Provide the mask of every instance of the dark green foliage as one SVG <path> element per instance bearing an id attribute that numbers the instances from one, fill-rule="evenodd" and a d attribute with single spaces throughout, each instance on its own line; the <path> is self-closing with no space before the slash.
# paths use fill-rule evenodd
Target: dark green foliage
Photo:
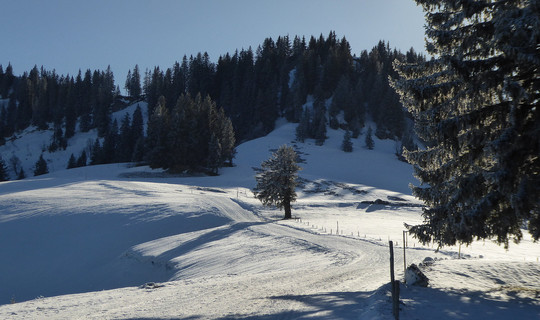
<path id="1" fill-rule="evenodd" d="M 374 149 L 374 141 L 372 135 L 372 129 L 373 128 L 369 127 L 368 128 L 365 139 L 365 145 L 367 149 L 372 150 Z"/>
<path id="2" fill-rule="evenodd" d="M 70 138 L 75 134 L 75 130 L 77 121 L 77 116 L 75 104 L 75 85 L 72 77 L 71 79 L 65 79 L 65 87 L 64 91 L 66 95 L 64 98 L 65 103 L 64 107 L 65 125 L 64 139 L 66 140 Z"/>
<path id="3" fill-rule="evenodd" d="M 141 138 L 143 138 L 144 134 L 144 128 L 143 117 L 141 109 L 139 105 L 137 105 L 137 107 L 134 112 L 133 114 L 133 118 L 131 124 L 131 139 L 136 142 Z"/>
<path id="4" fill-rule="evenodd" d="M 232 160 L 235 154 L 235 137 L 231 121 L 225 114 L 223 109 L 219 109 L 209 96 L 202 100 L 200 94 L 193 99 L 189 94 L 185 95 L 182 94 L 178 99 L 174 108 L 170 114 L 165 105 L 165 97 L 160 97 L 159 102 L 148 124 L 148 135 L 146 139 L 147 160 L 151 167 L 168 169 L 173 172 L 179 172 L 187 170 L 203 171 L 205 163 L 209 165 L 212 173 L 216 174 L 218 168 L 226 164 L 232 167 Z"/>
<path id="5" fill-rule="evenodd" d="M 41 154 L 38 160 L 35 164 L 34 176 L 38 176 L 41 175 L 46 174 L 50 171 L 48 171 L 48 166 L 46 161 L 43 157 L 43 154 Z"/>
<path id="6" fill-rule="evenodd" d="M 22 167 L 19 171 L 19 172 L 17 176 L 17 180 L 21 180 L 26 178 L 26 176 L 25 172 L 23 168 Z"/>
<path id="7" fill-rule="evenodd" d="M 140 73 L 138 65 L 135 65 L 133 72 L 129 69 L 124 88 L 127 90 L 129 96 L 132 100 L 136 100 L 140 98 L 142 92 L 141 87 L 141 80 Z"/>
<path id="8" fill-rule="evenodd" d="M 428 205 L 423 214 L 425 219 L 423 224 L 411 227 L 410 231 L 423 242 L 435 241 L 442 245 L 452 245 L 456 243 L 470 243 L 475 239 L 492 238 L 507 247 L 510 239 L 519 242 L 522 237 L 521 228 L 526 225 L 535 240 L 540 239 L 540 134 L 538 123 L 540 114 L 540 89 L 538 43 L 540 43 L 540 10 L 538 1 L 450 1 L 416 0 L 426 11 L 427 50 L 437 58 L 419 64 L 407 58 L 407 63 L 395 64 L 401 78 L 394 84 L 407 108 L 415 117 L 417 135 L 426 142 L 429 148 L 405 154 L 407 158 L 414 166 L 416 175 L 424 186 L 413 188 L 413 193 Z"/>
<path id="9" fill-rule="evenodd" d="M 109 130 L 105 136 L 104 139 L 102 151 L 102 163 L 106 164 L 116 162 L 118 162 L 117 149 L 118 151 L 118 142 L 119 138 L 118 133 L 118 127 L 116 119 L 115 119 L 112 124 L 108 130 Z"/>
<path id="10" fill-rule="evenodd" d="M 0 95 L 10 100 L 0 108 L 0 143 L 15 132 L 33 124 L 43 129 L 53 126 L 54 132 L 49 151 L 64 149 L 78 126 L 83 133 L 96 128 L 100 139 L 89 155 L 93 164 L 123 161 L 148 161 L 151 165 L 176 171 L 191 170 L 204 170 L 210 156 L 209 144 L 214 134 L 221 148 L 220 165 L 232 165 L 236 142 L 263 136 L 274 129 L 275 121 L 281 117 L 300 123 L 296 137 L 300 141 L 310 138 L 320 145 L 325 142 L 327 127 L 349 129 L 354 137 L 358 137 L 367 114 L 376 121 L 379 136 L 399 140 L 403 135 L 405 114 L 397 97 L 388 84 L 388 77 L 396 75 L 390 64 L 393 60 L 415 62 L 424 59 L 412 50 L 405 55 L 391 48 L 382 40 L 368 52 L 364 49 L 358 57 L 353 57 L 347 39 L 338 39 L 333 31 L 326 36 L 306 38 L 284 36 L 276 39 L 268 38 L 256 49 L 245 49 L 219 57 L 217 64 L 212 63 L 207 53 L 201 53 L 175 62 L 172 68 L 147 70 L 142 78 L 137 64 L 129 73 L 125 85 L 131 101 L 145 98 L 148 103 L 148 137 L 144 137 L 142 112 L 138 107 L 130 120 L 128 115 L 121 121 L 119 131 L 115 127 L 110 114 L 125 106 L 126 97 L 120 97 L 110 67 L 105 70 L 84 70 L 73 76 L 60 76 L 37 66 L 19 77 L 13 76 L 11 65 L 0 73 Z M 184 100 L 177 109 L 181 97 L 189 97 L 194 105 L 188 106 Z"/>
<path id="11" fill-rule="evenodd" d="M 125 85 L 131 100 L 137 100 L 144 96 L 148 103 L 148 117 L 152 116 L 161 95 L 168 102 L 166 107 L 170 115 L 180 95 L 189 93 L 191 97 L 208 96 L 220 106 L 231 120 L 238 141 L 242 141 L 264 135 L 273 130 L 276 119 L 284 116 L 290 121 L 299 122 L 308 97 L 313 96 L 321 102 L 333 97 L 327 120 L 332 128 L 347 127 L 353 131 L 353 137 L 363 127 L 366 108 L 380 129 L 378 133 L 392 139 L 399 139 L 403 131 L 401 105 L 390 93 L 387 78 L 396 74 L 390 66 L 394 59 L 414 62 L 421 57 L 410 51 L 405 55 L 395 50 L 391 50 L 388 44 L 382 41 L 370 51 L 363 51 L 357 59 L 351 55 L 349 42 L 344 38 L 337 38 L 335 32 L 330 32 L 326 38 L 322 35 L 308 39 L 296 37 L 291 41 L 288 36 L 265 39 L 255 51 L 250 48 L 221 56 L 216 64 L 212 63 L 208 54 L 202 53 L 189 57 L 184 56 L 181 62 L 175 62 L 172 68 L 163 70 L 158 67 L 144 73 L 141 86 L 141 75 L 137 64 L 128 74 Z M 111 112 L 119 110 L 123 104 L 110 69 L 80 71 L 75 77 L 63 76 L 36 67 L 19 77 L 13 76 L 10 64 L 0 77 L 0 92 L 4 98 L 12 91 L 11 98 L 5 112 L 4 123 L 0 139 L 33 124 L 44 130 L 50 122 L 64 130 L 64 141 L 73 136 L 78 120 L 80 130 L 84 132 L 97 128 L 100 138 L 108 134 L 111 122 Z M 312 113 L 310 137 L 314 137 L 321 126 L 315 107 Z M 346 123 L 338 123 L 337 116 L 342 111 Z M 141 136 L 133 136 L 134 146 Z M 385 99 L 392 101 L 386 104 Z M 132 121 L 136 123 L 134 114 Z"/>
<path id="12" fill-rule="evenodd" d="M 333 94 L 332 102 L 330 106 L 329 113 L 331 121 L 329 126 L 333 129 L 336 129 L 340 126 L 337 120 L 332 121 L 342 110 L 344 113 L 345 119 L 347 123 L 351 123 L 352 120 L 355 114 L 355 110 L 352 92 L 349 79 L 343 75 Z"/>
<path id="13" fill-rule="evenodd" d="M 67 146 L 67 142 L 64 136 L 64 134 L 62 128 L 58 125 L 59 126 L 55 126 L 54 132 L 51 141 L 52 139 L 50 146 L 49 144 L 48 151 L 50 152 L 54 152 L 60 149 L 61 149 L 65 150 Z"/>
<path id="14" fill-rule="evenodd" d="M 0 158 L 0 181 L 5 181 L 9 180 L 9 176 L 7 167 L 5 162 L 1 156 Z"/>
<path id="15" fill-rule="evenodd" d="M 19 158 L 15 155 L 13 155 L 9 160 L 9 164 L 14 173 L 17 175 L 22 171 L 23 171 L 22 164 Z"/>
<path id="16" fill-rule="evenodd" d="M 209 128 L 212 136 L 215 136 L 216 140 L 220 147 L 220 167 L 226 163 L 229 167 L 233 165 L 232 161 L 236 153 L 235 146 L 236 143 L 235 134 L 231 120 L 225 114 L 223 108 L 216 109 L 216 105 L 212 102 L 210 110 L 210 123 Z"/>
<path id="17" fill-rule="evenodd" d="M 208 166 L 211 170 L 211 174 L 216 175 L 218 174 L 218 170 L 222 165 L 222 149 L 221 145 L 218 140 L 214 134 L 212 134 L 209 144 L 208 149 L 209 147 L 208 154 L 208 158 L 207 160 Z"/>
<path id="18" fill-rule="evenodd" d="M 309 110 L 306 108 L 302 114 L 302 116 L 300 120 L 300 122 L 296 129 L 296 139 L 301 142 L 304 142 L 310 135 L 310 128 L 311 118 Z"/>
<path id="19" fill-rule="evenodd" d="M 105 164 L 104 158 L 103 149 L 100 142 L 99 138 L 96 138 L 96 139 L 92 147 L 90 158 L 90 164 L 93 165 Z"/>
<path id="20" fill-rule="evenodd" d="M 315 143 L 318 145 L 323 145 L 326 139 L 326 127 L 327 123 L 326 112 L 326 101 L 322 96 L 322 92 L 320 88 L 318 88 L 314 103 L 314 111 L 312 123 L 311 128 L 311 137 L 315 139 Z"/>
<path id="21" fill-rule="evenodd" d="M 291 211 L 291 202 L 296 201 L 296 194 L 295 190 L 297 183 L 297 172 L 301 169 L 297 163 L 297 154 L 292 147 L 283 144 L 276 152 L 272 154 L 271 158 L 265 161 L 261 165 L 261 172 L 256 175 L 257 185 L 254 190 L 255 195 L 264 205 L 271 206 L 275 206 L 279 208 L 284 208 L 285 214 L 284 218 L 288 219 L 292 218 Z"/>
<path id="22" fill-rule="evenodd" d="M 326 136 L 326 116 L 323 115 L 323 116 L 319 118 L 319 122 L 318 122 L 314 136 L 316 145 L 322 146 L 324 143 L 327 137 Z"/>
<path id="23" fill-rule="evenodd" d="M 5 135 L 6 129 L 6 125 L 7 111 L 5 107 L 5 105 L 1 105 L 0 108 L 0 146 L 4 145 L 5 143 L 5 139 L 6 133 Z M 0 66 L 1 68 L 1 64 Z"/>
<path id="24" fill-rule="evenodd" d="M 77 158 L 76 165 L 78 167 L 82 167 L 87 165 L 87 156 L 86 151 L 83 150 L 81 153 L 81 155 Z"/>
<path id="25" fill-rule="evenodd" d="M 141 162 L 144 160 L 146 152 L 145 145 L 145 139 L 146 138 L 142 137 L 136 141 L 134 148 L 134 150 L 131 161 L 136 162 Z"/>
<path id="26" fill-rule="evenodd" d="M 168 109 L 166 107 L 166 102 L 164 96 L 161 96 L 157 106 L 150 117 L 148 124 L 146 143 L 147 156 L 147 160 L 152 168 L 169 168 L 170 164 L 168 160 L 168 149 L 167 145 L 169 132 L 170 120 Z"/>
<path id="27" fill-rule="evenodd" d="M 69 169 L 76 168 L 77 166 L 77 162 L 74 155 L 73 156 L 73 152 L 70 156 L 69 161 L 68 159 L 67 169 Z"/>
<path id="28" fill-rule="evenodd" d="M 116 153 L 116 158 L 118 162 L 126 162 L 131 161 L 135 144 L 135 141 L 132 136 L 133 132 L 132 130 L 130 117 L 128 113 L 126 113 L 123 118 L 120 128 L 120 132 L 118 136 L 117 146 Z"/>
<path id="29" fill-rule="evenodd" d="M 345 152 L 352 152 L 353 150 L 353 145 L 351 139 L 351 134 L 349 130 L 346 130 L 344 136 L 341 148 Z"/>

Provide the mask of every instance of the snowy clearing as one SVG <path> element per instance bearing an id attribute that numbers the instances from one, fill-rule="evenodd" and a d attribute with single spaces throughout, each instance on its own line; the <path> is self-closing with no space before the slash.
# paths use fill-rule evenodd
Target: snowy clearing
<path id="1" fill-rule="evenodd" d="M 323 319 L 391 319 L 388 239 L 396 243 L 396 277 L 403 279 L 403 223 L 415 224 L 422 221 L 420 204 L 411 195 L 407 185 L 414 182 L 410 166 L 395 159 L 393 142 L 376 140 L 376 150 L 363 149 L 362 136 L 354 142 L 354 153 L 339 152 L 343 132 L 331 130 L 325 146 L 319 147 L 310 142 L 294 144 L 303 159 L 298 201 L 293 204 L 293 220 L 281 220 L 283 212 L 261 206 L 249 190 L 255 185 L 253 167 L 258 167 L 278 146 L 293 141 L 294 125 L 285 123 L 268 136 L 240 145 L 234 168 L 223 168 L 219 177 L 170 177 L 159 171 L 120 164 L 61 170 L 39 177 L 0 183 L 0 319 L 288 319 L 308 318 Z M 401 285 L 401 319 L 532 319 L 540 317 L 540 247 L 526 235 L 520 245 L 511 244 L 508 251 L 488 241 L 461 248 L 462 259 L 457 259 L 459 247 L 448 247 L 436 252 L 432 246 L 422 246 L 409 237 L 406 254 L 407 264 L 420 263 L 428 256 L 436 261 L 422 269 L 431 281 L 428 288 Z"/>

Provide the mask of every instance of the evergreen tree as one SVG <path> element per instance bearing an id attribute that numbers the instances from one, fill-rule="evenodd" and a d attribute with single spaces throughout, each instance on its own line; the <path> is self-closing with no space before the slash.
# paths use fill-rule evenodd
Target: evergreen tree
<path id="1" fill-rule="evenodd" d="M 65 140 L 63 131 L 60 125 L 56 125 L 54 131 L 51 143 L 49 146 L 49 152 L 54 152 L 60 148 L 65 149 L 67 146 L 67 141 Z"/>
<path id="2" fill-rule="evenodd" d="M 236 153 L 235 146 L 236 142 L 235 133 L 233 128 L 232 121 L 226 116 L 223 108 L 219 108 L 216 113 L 216 125 L 211 127 L 212 134 L 216 135 L 217 139 L 221 148 L 221 161 L 220 166 L 222 166 L 226 160 L 228 166 L 233 166 L 233 159 Z"/>
<path id="3" fill-rule="evenodd" d="M 131 123 L 131 138 L 134 144 L 134 150 L 135 148 L 135 144 L 136 146 L 139 141 L 140 140 L 144 140 L 144 125 L 142 111 L 139 105 L 138 104 L 136 109 L 135 109 Z M 141 158 L 137 160 L 134 161 L 140 161 L 143 159 Z M 133 154 L 132 157 L 133 159 Z"/>
<path id="4" fill-rule="evenodd" d="M 76 109 L 74 105 L 74 99 L 72 91 L 75 90 L 71 88 L 75 85 L 71 83 L 68 85 L 70 86 L 69 90 L 65 108 L 65 128 L 64 137 L 66 140 L 72 137 L 75 133 L 77 118 Z M 74 80 L 71 78 L 71 82 Z"/>
<path id="5" fill-rule="evenodd" d="M 316 145 L 322 146 L 324 143 L 327 137 L 326 136 L 327 131 L 326 128 L 326 115 L 321 115 L 323 116 L 319 117 L 319 121 L 317 126 L 317 130 L 315 132 L 315 137 L 314 135 Z"/>
<path id="6" fill-rule="evenodd" d="M 134 99 L 139 99 L 141 95 L 142 90 L 141 87 L 141 80 L 140 73 L 138 65 L 135 65 L 131 79 L 130 96 Z"/>
<path id="7" fill-rule="evenodd" d="M 353 150 L 353 145 L 351 139 L 351 134 L 349 130 L 346 130 L 344 136 L 341 148 L 345 152 L 352 152 Z"/>
<path id="8" fill-rule="evenodd" d="M 4 105 L 2 105 L 0 111 L 0 146 L 4 145 L 5 143 L 6 129 L 6 125 L 7 111 Z"/>
<path id="9" fill-rule="evenodd" d="M 296 129 L 296 138 L 299 142 L 303 142 L 309 137 L 310 127 L 310 113 L 308 109 L 309 108 L 305 108 L 299 123 Z"/>
<path id="10" fill-rule="evenodd" d="M 0 182 L 9 180 L 9 175 L 7 171 L 7 167 L 5 162 L 0 155 Z"/>
<path id="11" fill-rule="evenodd" d="M 144 160 L 146 154 L 145 143 L 145 139 L 144 137 L 140 137 L 135 143 L 134 148 L 134 150 L 131 161 L 136 162 L 140 162 Z"/>
<path id="12" fill-rule="evenodd" d="M 510 239 L 518 242 L 522 237 L 521 227 L 526 223 L 534 239 L 540 239 L 540 151 L 538 123 L 540 112 L 539 76 L 540 11 L 537 1 L 449 1 L 415 0 L 426 10 L 428 43 L 426 50 L 436 58 L 423 63 L 396 64 L 401 78 L 393 84 L 401 95 L 401 99 L 416 118 L 418 136 L 428 144 L 429 148 L 405 154 L 414 167 L 416 175 L 424 186 L 413 188 L 413 193 L 428 205 L 423 214 L 425 220 L 423 224 L 411 227 L 410 231 L 424 243 L 434 239 L 441 245 L 452 245 L 457 242 L 469 243 L 476 239 L 493 238 L 507 247 Z"/>
<path id="13" fill-rule="evenodd" d="M 41 154 L 39 159 L 38 160 L 35 164 L 34 176 L 38 176 L 41 175 L 46 174 L 50 171 L 48 171 L 48 166 L 46 161 L 43 157 L 43 154 Z"/>
<path id="14" fill-rule="evenodd" d="M 191 135 L 195 133 L 195 127 L 194 117 L 195 107 L 194 102 L 189 95 L 182 95 L 178 99 L 175 107 L 172 112 L 172 115 L 170 119 L 170 129 L 168 133 L 167 147 L 169 151 L 169 163 L 166 165 L 174 172 L 181 172 L 191 165 L 191 160 L 193 155 L 189 149 L 191 145 L 190 141 L 195 138 Z"/>
<path id="15" fill-rule="evenodd" d="M 284 208 L 285 214 L 284 219 L 292 219 L 291 208 L 291 203 L 296 200 L 297 171 L 301 169 L 297 163 L 297 155 L 293 148 L 284 144 L 274 153 L 270 159 L 262 162 L 261 166 L 262 170 L 256 176 L 257 185 L 254 191 L 257 198 L 265 205 L 270 206 L 274 205 L 280 209 Z"/>
<path id="16" fill-rule="evenodd" d="M 12 98 L 9 99 L 6 114 L 6 118 L 4 130 L 4 135 L 7 137 L 11 136 L 15 131 L 15 130 L 21 126 L 19 122 L 18 121 L 18 112 L 22 112 L 22 110 L 18 110 L 17 108 L 17 104 L 16 99 L 12 97 Z"/>
<path id="17" fill-rule="evenodd" d="M 25 172 L 23 168 L 21 168 L 19 172 L 18 171 L 17 180 L 21 180 L 26 178 L 26 176 Z"/>
<path id="18" fill-rule="evenodd" d="M 218 170 L 222 165 L 222 149 L 221 145 L 218 140 L 214 134 L 212 134 L 209 144 L 209 148 L 208 153 L 209 154 L 207 162 L 208 166 L 211 170 L 211 174 L 213 175 L 217 175 L 218 174 Z"/>
<path id="19" fill-rule="evenodd" d="M 17 175 L 23 170 L 21 161 L 20 160 L 16 155 L 12 155 L 9 160 L 9 165 L 10 163 L 11 168 L 15 174 L 16 175 Z"/>
<path id="20" fill-rule="evenodd" d="M 339 126 L 336 117 L 339 113 L 339 112 L 344 111 L 345 119 L 348 123 L 351 121 L 354 115 L 353 104 L 353 97 L 352 92 L 350 86 L 350 82 L 348 78 L 344 76 L 342 76 L 333 94 L 332 102 L 330 106 L 329 112 L 330 118 L 330 127 L 333 129 L 337 129 Z"/>
<path id="21" fill-rule="evenodd" d="M 168 146 L 170 119 L 164 96 L 160 96 L 157 107 L 155 109 L 148 122 L 146 142 L 146 148 L 147 152 L 146 156 L 149 163 L 152 168 L 169 168 L 171 162 L 170 159 L 170 150 Z"/>
<path id="22" fill-rule="evenodd" d="M 141 95 L 141 81 L 139 69 L 138 65 L 135 65 L 133 72 L 129 69 L 127 75 L 124 88 L 127 90 L 129 97 L 135 100 L 139 99 Z"/>
<path id="23" fill-rule="evenodd" d="M 116 119 L 115 119 L 110 127 L 108 132 L 105 136 L 103 144 L 102 156 L 103 158 L 103 163 L 107 164 L 108 163 L 112 163 L 116 162 L 118 158 L 117 154 L 118 146 L 118 127 Z"/>
<path id="24" fill-rule="evenodd" d="M 362 79 L 363 78 L 359 78 L 355 87 L 352 93 L 352 102 L 353 108 L 351 116 L 351 120 L 348 120 L 350 128 L 353 132 L 353 138 L 357 138 L 360 132 L 360 128 L 364 127 L 365 115 L 366 111 L 365 106 L 364 85 Z M 345 116 L 347 120 L 348 118 L 349 116 L 346 110 Z"/>
<path id="25" fill-rule="evenodd" d="M 131 98 L 131 93 L 132 77 L 131 70 L 128 70 L 124 87 L 124 88 L 127 92 L 129 97 L 130 96 Z"/>
<path id="26" fill-rule="evenodd" d="M 366 134 L 365 141 L 365 145 L 369 150 L 373 150 L 374 148 L 374 141 L 372 135 L 372 130 L 370 126 Z"/>
<path id="27" fill-rule="evenodd" d="M 87 165 L 87 155 L 85 150 L 84 149 L 81 153 L 81 154 L 77 159 L 76 163 L 76 167 L 82 167 Z"/>
<path id="28" fill-rule="evenodd" d="M 78 114 L 80 115 L 79 124 L 80 130 L 83 132 L 88 132 L 92 127 L 92 104 L 94 103 L 95 97 L 92 96 L 93 91 L 92 88 L 92 72 L 88 69 L 85 73 L 84 78 L 85 79 L 81 78 L 81 72 L 77 77 L 76 84 L 77 92 L 77 96 Z"/>
<path id="29" fill-rule="evenodd" d="M 99 138 L 96 138 L 96 139 L 92 147 L 90 158 L 90 163 L 91 165 L 95 165 L 104 164 L 105 162 L 104 160 L 103 149 L 100 142 Z"/>
<path id="30" fill-rule="evenodd" d="M 120 132 L 118 137 L 117 152 L 116 150 L 117 156 L 117 160 L 120 162 L 126 162 L 131 161 L 133 153 L 134 147 L 135 142 L 132 136 L 133 131 L 132 130 L 130 117 L 128 113 L 126 112 L 122 120 L 120 128 Z"/>
<path id="31" fill-rule="evenodd" d="M 72 153 L 68 161 L 67 168 L 68 169 L 76 168 L 77 166 L 77 162 L 74 155 L 72 154 L 74 153 Z"/>

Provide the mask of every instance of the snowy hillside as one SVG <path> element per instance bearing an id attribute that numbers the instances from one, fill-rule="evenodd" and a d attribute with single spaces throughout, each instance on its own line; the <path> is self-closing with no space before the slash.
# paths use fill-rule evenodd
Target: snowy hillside
<path id="1" fill-rule="evenodd" d="M 53 130 L 37 130 L 36 127 L 31 126 L 21 132 L 17 133 L 12 137 L 6 140 L 6 144 L 0 147 L 0 154 L 8 167 L 8 173 L 11 179 L 15 179 L 17 175 L 13 169 L 12 163 L 11 159 L 16 158 L 20 161 L 17 171 L 22 167 L 27 177 L 32 177 L 35 168 L 35 164 L 42 153 L 48 165 L 49 172 L 64 170 L 67 166 L 70 155 L 73 154 L 77 158 L 84 149 L 89 157 L 91 147 L 97 137 L 97 128 L 84 133 L 78 130 L 74 137 L 69 139 L 66 150 L 61 150 L 54 152 L 49 152 L 48 147 L 51 143 L 53 135 Z M 147 120 L 147 102 L 139 102 L 129 106 L 122 110 L 112 114 L 111 121 L 116 120 L 119 125 L 127 112 L 132 117 L 137 106 L 141 107 L 145 124 Z"/>
<path id="2" fill-rule="evenodd" d="M 395 158 L 393 142 L 375 140 L 375 150 L 363 149 L 363 136 L 354 141 L 352 154 L 339 151 L 344 131 L 329 131 L 325 146 L 317 146 L 311 141 L 297 143 L 293 141 L 295 124 L 282 124 L 270 135 L 239 145 L 234 168 L 222 168 L 218 177 L 174 177 L 157 170 L 118 164 L 55 171 L 47 175 L 0 183 L 0 319 L 140 319 L 144 318 L 175 319 L 293 319 L 301 318 L 336 319 L 391 319 L 388 240 L 396 241 L 396 271 L 398 279 L 403 279 L 403 223 L 415 224 L 422 221 L 420 205 L 411 195 L 407 185 L 414 182 L 411 167 Z M 423 269 L 431 282 L 428 288 L 402 286 L 401 319 L 532 319 L 540 317 L 540 263 L 540 247 L 527 236 L 520 245 L 511 245 L 509 252 L 489 242 L 477 242 L 461 251 L 462 259 L 458 259 L 458 247 L 444 248 L 438 252 L 431 246 L 421 246 L 411 238 L 406 252 L 407 264 L 422 262 L 427 256 L 435 260 Z M 298 201 L 292 205 L 295 220 L 281 221 L 282 212 L 261 206 L 250 191 L 255 184 L 253 168 L 269 157 L 272 151 L 285 143 L 294 145 L 303 160 Z M 63 158 L 48 158 L 55 169 L 74 151 L 67 150 Z M 26 148 L 17 145 L 17 153 Z M 85 145 L 74 142 L 71 147 Z"/>

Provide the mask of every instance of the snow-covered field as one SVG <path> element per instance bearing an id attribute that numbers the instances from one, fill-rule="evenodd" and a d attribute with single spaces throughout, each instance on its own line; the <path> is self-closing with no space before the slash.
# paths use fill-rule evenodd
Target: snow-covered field
<path id="1" fill-rule="evenodd" d="M 354 141 L 354 153 L 339 152 L 343 132 L 330 130 L 325 146 L 293 142 L 295 125 L 283 124 L 268 136 L 239 145 L 235 168 L 223 168 L 219 177 L 172 177 L 146 167 L 130 167 L 126 163 L 55 171 L 48 175 L 0 183 L 0 319 L 291 319 L 304 318 L 327 319 L 392 319 L 389 289 L 389 239 L 396 244 L 396 277 L 403 279 L 403 223 L 414 224 L 422 221 L 419 204 L 411 195 L 407 185 L 414 182 L 411 166 L 394 159 L 394 142 L 376 140 L 376 150 L 363 149 L 363 136 Z M 407 264 L 422 262 L 428 256 L 435 262 L 423 268 L 430 281 L 428 288 L 401 285 L 401 319 L 540 319 L 540 246 L 526 235 L 520 245 L 511 244 L 508 251 L 487 241 L 460 248 L 463 259 L 458 259 L 458 247 L 444 248 L 438 252 L 431 246 L 422 246 L 409 237 L 406 252 Z M 253 169 L 270 156 L 271 151 L 286 143 L 294 145 L 303 159 L 298 201 L 292 205 L 294 220 L 281 220 L 282 212 L 261 206 L 250 191 L 255 185 Z M 51 161 L 59 166 L 68 158 Z"/>

